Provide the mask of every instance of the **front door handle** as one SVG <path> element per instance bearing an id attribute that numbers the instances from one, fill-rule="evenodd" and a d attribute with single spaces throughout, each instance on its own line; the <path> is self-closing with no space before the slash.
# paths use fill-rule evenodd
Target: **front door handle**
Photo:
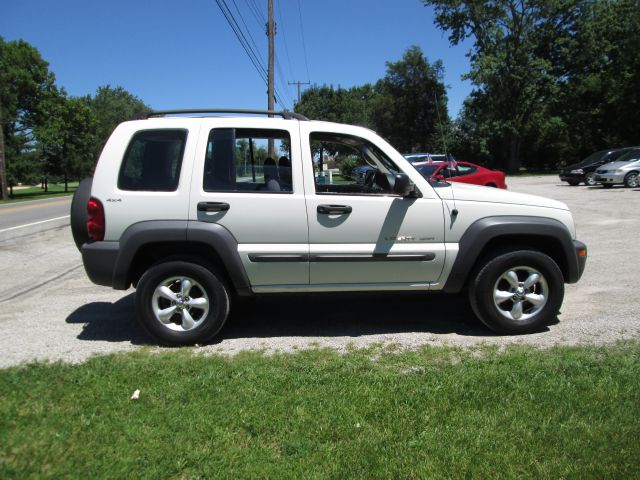
<path id="1" fill-rule="evenodd" d="M 323 205 L 318 205 L 317 212 L 321 214 L 348 214 L 352 212 L 352 207 L 347 205 L 329 205 L 325 204 Z"/>
<path id="2" fill-rule="evenodd" d="M 199 202 L 197 206 L 197 210 L 201 212 L 218 212 L 225 211 L 229 210 L 230 206 L 228 203 L 222 202 Z"/>

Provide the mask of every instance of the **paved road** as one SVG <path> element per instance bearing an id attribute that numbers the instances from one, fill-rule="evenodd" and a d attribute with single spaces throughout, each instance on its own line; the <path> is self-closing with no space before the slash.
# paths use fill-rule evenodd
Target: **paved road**
<path id="1" fill-rule="evenodd" d="M 0 205 L 0 239 L 9 237 L 23 232 L 27 233 L 44 228 L 49 226 L 53 227 L 68 224 L 68 220 L 71 201 L 71 196 L 51 198 Z"/>
<path id="2" fill-rule="evenodd" d="M 498 345 L 524 344 L 546 347 L 555 345 L 606 344 L 625 339 L 640 339 L 640 319 L 637 296 L 640 274 L 636 245 L 640 236 L 640 189 L 572 187 L 560 183 L 556 176 L 508 178 L 509 190 L 542 195 L 566 202 L 573 211 L 579 238 L 589 246 L 589 257 L 584 275 L 578 284 L 568 285 L 559 321 L 544 332 L 519 336 L 500 336 L 492 334 L 475 319 L 465 299 L 460 297 L 407 295 L 349 296 L 329 295 L 262 299 L 251 309 L 233 315 L 214 344 L 201 347 L 198 351 L 231 354 L 246 350 L 289 351 L 320 346 L 343 350 L 375 344 L 392 344 L 402 348 L 414 348 L 426 345 L 448 345 L 472 347 L 483 344 Z M 132 290 L 123 292 L 93 285 L 87 278 L 68 226 L 0 241 L 0 350 L 0 367 L 36 360 L 84 361 L 91 355 L 133 350 L 153 342 L 136 323 Z"/>

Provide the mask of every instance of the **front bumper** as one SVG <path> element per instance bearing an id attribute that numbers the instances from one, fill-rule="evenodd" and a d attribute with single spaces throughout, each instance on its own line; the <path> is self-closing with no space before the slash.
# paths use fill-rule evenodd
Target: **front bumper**
<path id="1" fill-rule="evenodd" d="M 584 182 L 585 180 L 585 175 L 583 174 L 576 174 L 568 172 L 562 172 L 558 175 L 561 181 L 570 182 Z"/>
<path id="2" fill-rule="evenodd" d="M 596 173 L 595 179 L 597 183 L 608 184 L 624 184 L 625 173 Z"/>
<path id="3" fill-rule="evenodd" d="M 571 278 L 567 279 L 567 283 L 576 283 L 581 277 L 584 271 L 586 264 L 588 253 L 586 244 L 577 240 L 574 240 L 574 246 L 577 259 L 577 269 Z"/>

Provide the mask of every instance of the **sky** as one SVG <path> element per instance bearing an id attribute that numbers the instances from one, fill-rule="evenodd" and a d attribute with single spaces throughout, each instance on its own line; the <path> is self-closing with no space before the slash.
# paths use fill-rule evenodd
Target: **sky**
<path id="1" fill-rule="evenodd" d="M 267 109 L 266 85 L 250 61 L 221 12 L 216 0 L 0 0 L 0 34 L 6 41 L 23 39 L 38 49 L 56 76 L 58 85 L 64 87 L 71 96 L 94 94 L 100 85 L 121 86 L 155 109 L 204 108 L 230 108 Z M 277 110 L 292 109 L 297 96 L 297 87 L 288 83 L 298 81 L 344 88 L 375 82 L 386 74 L 386 61 L 399 61 L 408 47 L 418 45 L 430 62 L 441 59 L 444 64 L 450 116 L 455 117 L 473 86 L 460 77 L 470 69 L 467 55 L 471 42 L 452 47 L 445 33 L 435 28 L 433 9 L 424 7 L 419 0 L 274 0 L 276 28 L 276 90 L 283 103 L 275 105 Z M 253 43 L 266 65 L 267 45 L 264 22 L 268 0 L 225 0 L 243 30 L 250 32 L 249 42 Z"/>

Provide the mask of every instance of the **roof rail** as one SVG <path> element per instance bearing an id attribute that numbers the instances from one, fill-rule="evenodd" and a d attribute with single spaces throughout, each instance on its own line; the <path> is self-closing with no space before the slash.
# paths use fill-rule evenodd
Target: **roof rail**
<path id="1" fill-rule="evenodd" d="M 308 121 L 308 118 L 300 114 L 294 112 L 284 111 L 254 110 L 234 109 L 215 109 L 195 109 L 173 110 L 152 111 L 142 117 L 146 118 L 172 115 L 195 114 L 212 114 L 216 113 L 239 114 L 253 114 L 275 116 L 280 116 L 285 119 L 294 119 L 304 121 Z"/>

